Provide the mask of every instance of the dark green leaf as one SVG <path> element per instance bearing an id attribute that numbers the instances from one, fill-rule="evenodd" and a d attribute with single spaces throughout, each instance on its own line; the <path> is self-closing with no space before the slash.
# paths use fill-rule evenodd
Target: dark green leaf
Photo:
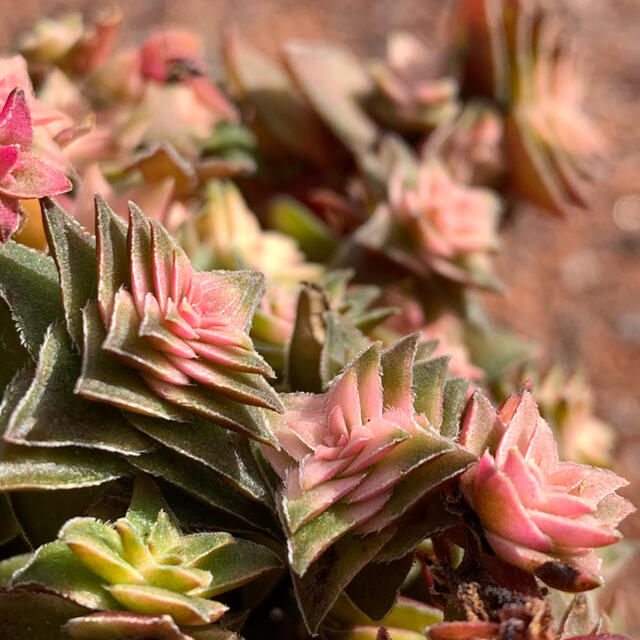
<path id="1" fill-rule="evenodd" d="M 186 458 L 166 448 L 158 451 L 137 456 L 130 459 L 131 464 L 143 471 L 161 478 L 179 487 L 215 508 L 244 520 L 252 527 L 256 527 L 268 531 L 273 530 L 275 524 L 271 515 L 265 507 L 247 498 L 238 492 L 232 490 L 229 484 L 220 479 L 219 475 L 207 467 L 191 459 L 186 465 Z"/>
<path id="2" fill-rule="evenodd" d="M 326 330 L 324 314 L 328 307 L 325 297 L 321 291 L 311 286 L 304 286 L 300 292 L 297 306 L 296 319 L 288 350 L 287 377 L 293 391 L 321 392 L 323 386 L 320 371 L 320 365 L 324 343 L 326 338 Z"/>
<path id="3" fill-rule="evenodd" d="M 212 423 L 198 418 L 188 425 L 178 424 L 135 414 L 128 414 L 129 420 L 141 431 L 177 452 L 202 463 L 220 475 L 235 488 L 254 500 L 268 504 L 272 502 L 271 493 L 265 484 L 250 447 L 248 440 L 244 437 Z"/>
<path id="4" fill-rule="evenodd" d="M 87 232 L 52 200 L 45 198 L 43 206 L 43 220 L 49 246 L 58 269 L 65 317 L 67 328 L 76 348 L 80 350 L 82 343 L 82 310 L 86 303 L 97 297 L 97 267 L 95 238 Z"/>
<path id="5" fill-rule="evenodd" d="M 130 282 L 130 276 L 127 243 L 127 225 L 104 201 L 100 196 L 96 195 L 95 203 L 96 211 L 97 268 L 98 278 L 98 299 L 101 312 L 105 318 L 110 317 L 113 310 L 113 303 L 117 292 L 123 285 L 129 288 Z"/>
<path id="6" fill-rule="evenodd" d="M 96 303 L 89 303 L 83 311 L 83 325 L 84 337 L 81 373 L 75 388 L 76 393 L 89 400 L 111 404 L 123 409 L 156 417 L 176 421 L 184 421 L 188 418 L 181 410 L 160 398 L 145 385 L 137 372 L 120 364 L 109 354 L 101 349 L 106 335 Z"/>
<path id="7" fill-rule="evenodd" d="M 86 450 L 73 447 L 47 448 L 27 447 L 13 445 L 0 440 L 0 490 L 35 489 L 67 489 L 98 485 L 125 475 L 129 469 L 126 462 L 114 454 L 96 450 L 88 457 Z M 4 430 L 13 411 L 26 393 L 31 383 L 32 374 L 27 370 L 18 373 L 6 391 L 0 413 L 0 432 Z"/>
<path id="8" fill-rule="evenodd" d="M 29 388 L 12 413 L 4 437 L 7 442 L 32 446 L 58 447 L 67 446 L 81 446 L 128 454 L 139 453 L 151 447 L 151 441 L 129 425 L 118 410 L 85 400 L 73 392 L 80 365 L 80 358 L 75 353 L 70 339 L 63 326 L 57 325 L 47 335 L 42 346 L 35 374 Z"/>
<path id="9" fill-rule="evenodd" d="M 306 625 L 311 633 L 315 634 L 319 626 L 341 593 L 365 565 L 369 563 L 394 534 L 393 528 L 390 527 L 379 535 L 362 537 L 358 536 L 347 536 L 331 546 L 313 563 L 302 577 L 292 570 L 292 578 L 299 607 Z"/>
<path id="10" fill-rule="evenodd" d="M 467 390 L 469 385 L 468 381 L 462 378 L 453 378 L 446 381 L 443 392 L 442 411 L 442 420 L 440 430 L 443 436 L 454 439 L 457 437 L 460 429 L 460 419 L 466 403 L 466 398 Z"/>
<path id="11" fill-rule="evenodd" d="M 326 337 L 321 351 L 320 366 L 321 379 L 323 387 L 330 383 L 333 378 L 366 347 L 370 344 L 370 340 L 365 337 L 362 332 L 337 313 L 328 311 L 324 316 L 326 326 Z"/>
<path id="12" fill-rule="evenodd" d="M 283 564 L 276 554 L 264 546 L 243 540 L 235 539 L 232 544 L 225 546 L 211 554 L 202 562 L 196 563 L 197 568 L 209 571 L 213 574 L 213 580 L 210 586 L 206 588 L 200 597 L 212 598 L 217 595 L 238 587 L 268 572 L 283 568 Z"/>
<path id="13" fill-rule="evenodd" d="M 373 562 L 366 565 L 347 586 L 346 593 L 356 606 L 368 616 L 374 620 L 382 620 L 391 610 L 397 599 L 399 590 L 403 583 L 413 563 L 413 553 L 411 552 L 403 557 L 386 563 L 382 562 Z"/>
<path id="14" fill-rule="evenodd" d="M 17 371 L 30 361 L 30 357 L 28 352 L 23 345 L 16 327 L 15 321 L 5 303 L 0 300 L 0 356 L 4 364 L 0 369 L 0 396 Z"/>
<path id="15" fill-rule="evenodd" d="M 48 327 L 63 316 L 63 311 L 57 270 L 53 259 L 25 246 L 10 241 L 0 246 L 0 295 L 8 305 L 26 347 L 33 359 L 37 359 L 39 349 Z"/>
<path id="16" fill-rule="evenodd" d="M 436 359 L 417 362 L 414 368 L 413 377 L 414 406 L 416 412 L 424 414 L 434 428 L 439 429 L 442 422 L 442 408 L 443 392 L 447 371 L 449 356 L 443 356 Z"/>

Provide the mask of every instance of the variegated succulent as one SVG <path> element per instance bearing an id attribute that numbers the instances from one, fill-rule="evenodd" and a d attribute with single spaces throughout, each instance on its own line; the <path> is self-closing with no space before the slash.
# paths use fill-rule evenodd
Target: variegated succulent
<path id="1" fill-rule="evenodd" d="M 518 196 L 554 213 L 563 214 L 573 209 L 586 207 L 592 184 L 597 175 L 606 146 L 604 137 L 583 109 L 584 79 L 574 47 L 568 43 L 558 16 L 550 13 L 541 1 L 511 0 L 459 0 L 455 10 L 455 24 L 461 48 L 463 87 L 470 94 L 494 100 L 503 111 L 505 120 L 505 140 L 509 185 Z"/>
<path id="2" fill-rule="evenodd" d="M 278 418 L 273 413 L 272 428 L 282 451 L 264 447 L 263 452 L 282 480 L 279 501 L 281 516 L 287 532 L 290 563 L 302 590 L 312 588 L 319 572 L 336 563 L 351 579 L 367 560 L 373 560 L 392 540 L 408 511 L 419 506 L 429 495 L 466 469 L 474 458 L 453 441 L 466 387 L 460 389 L 460 380 L 449 383 L 458 390 L 443 397 L 444 377 L 424 374 L 434 370 L 434 361 L 415 361 L 419 337 L 413 334 L 383 353 L 376 343 L 365 350 L 320 394 L 302 393 L 283 395 L 286 412 Z M 352 546 L 364 545 L 369 553 L 352 555 L 347 551 Z M 322 611 L 305 612 L 312 626 Z M 400 557 L 408 551 L 395 549 L 395 557 Z M 323 596 L 332 603 L 336 593 Z"/>
<path id="3" fill-rule="evenodd" d="M 539 386 L 541 418 L 529 386 L 495 410 L 483 393 L 505 399 L 525 361 L 532 368 L 538 352 L 512 332 L 493 325 L 472 288 L 500 288 L 491 266 L 502 206 L 497 190 L 560 213 L 582 204 L 605 144 L 581 107 L 575 60 L 542 0 L 456 0 L 453 13 L 458 48 L 417 34 L 391 34 L 384 61 L 365 62 L 347 47 L 303 41 L 284 42 L 273 61 L 251 47 L 241 26 L 222 37 L 226 85 L 210 80 L 201 36 L 181 29 L 151 32 L 143 43 L 115 51 L 123 14 L 113 9 L 85 23 L 79 14 L 38 22 L 18 44 L 22 54 L 0 59 L 0 579 L 0 640 L 235 640 L 263 638 L 350 640 L 486 639 L 507 640 L 628 640 L 612 633 L 625 628 L 590 609 L 598 594 L 568 594 L 600 585 L 600 553 L 607 582 L 631 552 L 616 528 L 633 507 L 615 492 L 626 482 L 611 471 L 562 461 L 551 428 L 559 433 L 561 455 L 602 463 L 593 435 L 608 433 L 593 417 L 586 387 L 551 370 Z"/>
<path id="4" fill-rule="evenodd" d="M 80 517 L 69 520 L 60 530 L 57 540 L 41 547 L 14 570 L 8 582 L 9 586 L 33 589 L 41 588 L 64 597 L 90 610 L 110 611 L 129 610 L 144 617 L 129 618 L 133 632 L 138 625 L 144 631 L 146 616 L 168 616 L 177 625 L 189 627 L 207 625 L 217 621 L 229 607 L 211 598 L 236 588 L 264 574 L 281 568 L 281 560 L 265 546 L 236 538 L 225 532 L 202 532 L 185 535 L 155 485 L 145 477 L 139 477 L 136 483 L 131 505 L 126 514 L 111 525 L 90 517 Z M 91 616 L 87 619 L 77 619 L 69 623 L 72 629 L 83 625 L 94 626 L 95 633 L 100 633 L 99 619 Z M 107 631 L 114 618 L 106 615 L 102 625 Z"/>
<path id="5" fill-rule="evenodd" d="M 482 522 L 487 540 L 497 555 L 505 561 L 537 576 L 552 587 L 567 591 L 581 591 L 592 589 L 600 584 L 600 559 L 593 549 L 616 543 L 621 537 L 615 526 L 634 509 L 629 502 L 614 492 L 627 482 L 609 470 L 559 460 L 557 446 L 550 427 L 540 415 L 530 390 L 526 388 L 519 393 L 510 396 L 496 412 L 482 395 L 476 394 L 466 414 L 460 442 L 481 457 L 479 461 L 461 480 L 465 495 Z"/>

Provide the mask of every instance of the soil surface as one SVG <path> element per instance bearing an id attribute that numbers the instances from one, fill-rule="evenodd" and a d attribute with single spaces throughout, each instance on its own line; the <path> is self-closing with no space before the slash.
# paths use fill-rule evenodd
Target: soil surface
<path id="1" fill-rule="evenodd" d="M 489 295 L 485 299 L 495 319 L 539 343 L 543 353 L 572 367 L 583 364 L 593 386 L 599 415 L 616 426 L 619 434 L 616 470 L 633 481 L 626 495 L 640 498 L 640 65 L 640 0 L 554 0 L 554 5 L 567 16 L 567 31 L 574 32 L 589 71 L 587 107 L 606 133 L 611 144 L 609 173 L 604 178 L 592 211 L 562 221 L 532 210 L 521 210 L 503 232 L 503 250 L 497 260 L 498 271 L 508 288 L 505 296 Z M 264 51 L 275 54 L 283 40 L 294 38 L 332 41 L 346 45 L 360 55 L 383 55 L 385 34 L 394 29 L 407 29 L 435 43 L 448 0 L 321 0 L 308 2 L 293 0 L 129 0 L 120 4 L 127 18 L 120 44 L 137 41 L 161 25 L 184 26 L 203 33 L 212 59 L 216 57 L 221 27 L 237 24 L 247 38 Z M 90 13 L 99 7 L 95 0 L 1 0 L 0 49 L 5 51 L 36 17 L 77 9 Z M 625 568 L 612 586 L 624 586 L 630 635 L 640 635 L 640 559 Z M 629 518 L 623 527 L 626 534 L 640 542 L 640 513 Z"/>

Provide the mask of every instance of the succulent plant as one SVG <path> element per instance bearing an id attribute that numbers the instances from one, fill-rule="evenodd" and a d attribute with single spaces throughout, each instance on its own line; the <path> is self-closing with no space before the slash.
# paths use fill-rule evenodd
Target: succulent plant
<path id="1" fill-rule="evenodd" d="M 54 64 L 72 74 L 85 75 L 102 66 L 112 54 L 122 21 L 122 13 L 114 8 L 99 13 L 92 25 L 85 25 L 81 13 L 69 13 L 57 18 L 42 17 L 34 24 L 32 29 L 23 35 L 18 44 L 20 51 L 30 63 L 35 65 Z"/>
<path id="2" fill-rule="evenodd" d="M 560 214 L 586 206 L 591 184 L 596 178 L 606 144 L 601 134 L 581 107 L 584 81 L 575 52 L 567 43 L 557 17 L 548 13 L 542 2 L 519 0 L 460 0 L 456 6 L 455 15 L 463 68 L 463 87 L 469 94 L 494 99 L 505 113 L 505 144 L 510 187 L 518 195 L 549 211 Z"/>
<path id="3" fill-rule="evenodd" d="M 213 181 L 206 186 L 206 198 L 204 206 L 192 220 L 188 219 L 183 231 L 187 248 L 192 245 L 192 257 L 202 268 L 253 269 L 260 271 L 268 278 L 293 283 L 316 280 L 323 271 L 321 265 L 307 262 L 291 236 L 272 230 L 263 230 L 254 214 L 250 211 L 239 190 L 231 182 Z"/>
<path id="4" fill-rule="evenodd" d="M 371 249 L 379 251 L 411 273 L 423 278 L 434 272 L 448 279 L 478 286 L 496 286 L 488 262 L 488 254 L 497 248 L 497 225 L 501 209 L 500 200 L 488 189 L 466 186 L 455 181 L 441 162 L 433 157 L 428 157 L 415 169 L 398 168 L 390 177 L 388 203 L 379 206 L 370 220 L 355 232 L 354 241 Z"/>
<path id="5" fill-rule="evenodd" d="M 541 418 L 530 389 L 524 388 L 520 393 L 510 396 L 496 413 L 480 394 L 476 394 L 466 414 L 460 442 L 482 458 L 461 480 L 465 495 L 482 522 L 487 540 L 497 555 L 505 561 L 537 576 L 552 587 L 567 591 L 583 591 L 599 586 L 600 560 L 593 549 L 616 543 L 621 537 L 615 526 L 634 509 L 627 500 L 617 495 L 615 490 L 626 485 L 626 481 L 608 470 L 559 460 L 556 443 L 549 425 Z"/>
<path id="6" fill-rule="evenodd" d="M 350 555 L 344 551 L 332 550 L 336 544 L 347 550 L 350 544 L 367 547 L 364 540 L 370 540 L 369 561 L 389 542 L 405 514 L 448 481 L 464 471 L 473 458 L 453 441 L 456 410 L 443 409 L 443 379 L 423 378 L 419 373 L 434 366 L 428 361 L 414 364 L 419 337 L 413 334 L 383 353 L 377 343 L 368 348 L 341 373 L 323 394 L 284 394 L 286 413 L 272 420 L 272 427 L 282 451 L 264 447 L 263 452 L 281 478 L 280 511 L 288 536 L 289 560 L 297 580 L 312 582 L 316 571 L 327 571 L 326 566 L 314 571 L 313 566 L 325 563 L 343 565 L 338 571 L 347 571 L 350 563 L 362 562 L 362 553 Z M 308 623 L 321 619 L 323 611 L 306 612 Z M 323 597 L 335 600 L 337 592 Z M 297 588 L 303 592 L 310 586 Z"/>
<path id="7" fill-rule="evenodd" d="M 480 382 L 500 398 L 534 350 L 510 331 L 493 326 L 472 288 L 500 288 L 491 268 L 502 204 L 496 189 L 558 212 L 582 205 L 605 144 L 582 110 L 575 61 L 542 0 L 457 0 L 458 51 L 406 34 L 391 34 L 385 60 L 369 63 L 339 45 L 287 42 L 273 61 L 251 47 L 240 28 L 223 37 L 226 86 L 210 80 L 201 37 L 184 30 L 157 31 L 129 49 L 113 50 L 123 15 L 114 9 L 85 24 L 79 15 L 39 21 L 20 44 L 21 55 L 0 59 L 0 374 L 0 640 L 238 640 L 264 637 L 393 640 L 492 638 L 499 640 L 628 640 L 611 632 L 625 627 L 594 612 L 598 591 L 573 595 L 609 580 L 631 555 L 632 544 L 619 544 L 618 522 L 633 509 L 616 491 L 626 483 L 612 472 L 560 460 L 562 454 L 601 463 L 592 435 L 606 433 L 591 412 L 591 400 L 580 380 L 551 371 L 540 384 L 541 418 L 528 386 L 496 410 L 474 385 Z"/>
<path id="8" fill-rule="evenodd" d="M 41 547 L 11 576 L 10 587 L 43 588 L 93 610 L 126 610 L 147 616 L 168 615 L 177 625 L 200 626 L 215 622 L 228 610 L 228 606 L 211 599 L 282 566 L 279 558 L 266 547 L 236 538 L 225 532 L 202 532 L 184 535 L 154 483 L 141 476 L 136 482 L 131 505 L 126 515 L 110 525 L 93 518 L 79 517 L 64 523 L 57 540 Z M 140 624 L 140 619 L 132 618 L 130 622 Z M 105 617 L 105 626 L 114 619 Z"/>
<path id="9" fill-rule="evenodd" d="M 397 130 L 427 130 L 455 116 L 460 107 L 458 96 L 458 83 L 454 77 L 443 75 L 443 66 L 418 38 L 406 32 L 394 32 L 387 39 L 387 56 L 385 61 L 375 61 L 369 66 L 369 71 L 376 85 L 376 90 L 366 102 L 374 114 Z"/>
<path id="10" fill-rule="evenodd" d="M 247 439 L 242 434 L 264 441 L 274 442 L 262 406 L 281 407 L 279 397 L 261 374 L 241 370 L 268 366 L 252 348 L 248 333 L 251 317 L 262 290 L 262 277 L 252 272 L 195 273 L 175 242 L 160 225 L 133 208 L 129 238 L 131 253 L 127 247 L 127 225 L 100 200 L 98 204 L 98 253 L 94 239 L 50 200 L 44 204 L 45 226 L 52 256 L 46 256 L 10 241 L 0 249 L 0 293 L 5 303 L 3 321 L 7 336 L 15 335 L 16 346 L 2 381 L 6 386 L 1 415 L 0 486 L 4 491 L 53 490 L 52 504 L 57 503 L 59 491 L 102 485 L 140 469 L 171 482 L 238 523 L 277 535 L 277 526 L 270 512 L 271 495 Z M 169 297 L 184 285 L 191 301 L 191 325 L 179 314 L 166 327 L 158 316 L 151 341 L 137 333 L 150 325 L 140 317 L 135 303 L 169 305 Z M 200 368 L 194 375 L 178 372 L 157 345 L 186 345 L 188 341 L 212 358 L 186 352 L 187 367 Z M 203 331 L 201 342 L 183 333 L 195 325 L 197 316 L 211 318 L 216 309 L 223 309 Z M 170 384 L 151 372 L 171 371 L 178 377 Z M 158 267 L 163 254 L 166 260 L 162 271 L 156 271 L 158 290 L 153 279 L 154 253 Z M 205 382 L 195 380 L 205 370 L 215 377 Z M 211 303 L 224 293 L 223 308 Z M 177 325 L 185 339 L 168 329 Z M 7 516 L 7 526 L 16 519 Z M 131 272 L 133 254 L 136 271 Z M 250 403 L 237 400 L 243 395 Z"/>
<path id="11" fill-rule="evenodd" d="M 33 132 L 31 116 L 24 91 L 16 87 L 8 96 L 0 114 L 0 242 L 6 242 L 20 227 L 23 215 L 20 208 L 20 200 L 37 198 L 62 193 L 71 189 L 71 184 L 64 173 L 48 165 L 32 153 Z"/>

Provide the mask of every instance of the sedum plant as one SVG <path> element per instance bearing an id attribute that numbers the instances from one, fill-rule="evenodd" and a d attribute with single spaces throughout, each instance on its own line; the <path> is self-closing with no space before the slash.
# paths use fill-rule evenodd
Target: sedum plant
<path id="1" fill-rule="evenodd" d="M 503 207 L 519 199 L 559 213 L 588 204 L 585 188 L 606 145 L 581 109 L 577 73 L 547 11 L 525 0 L 458 0 L 450 13 L 458 40 L 429 43 L 420 35 L 391 34 L 385 60 L 364 61 L 343 46 L 298 41 L 283 43 L 279 58 L 270 59 L 247 43 L 242 28 L 225 32 L 221 45 L 226 77 L 212 81 L 199 36 L 184 30 L 160 30 L 127 50 L 116 47 L 123 15 L 114 9 L 85 24 L 79 15 L 40 20 L 18 44 L 22 54 L 0 59 L 0 519 L 0 640 L 252 640 L 256 638 L 351 640 L 368 639 L 625 640 L 620 611 L 608 606 L 600 615 L 594 603 L 620 600 L 614 586 L 602 586 L 635 551 L 622 543 L 618 525 L 634 508 L 616 492 L 628 483 L 614 472 L 580 462 L 615 465 L 590 435 L 609 433 L 593 415 L 591 397 L 582 380 L 551 373 L 509 396 L 523 371 L 538 371 L 540 351 L 490 318 L 475 290 L 501 288 L 492 268 Z"/>

